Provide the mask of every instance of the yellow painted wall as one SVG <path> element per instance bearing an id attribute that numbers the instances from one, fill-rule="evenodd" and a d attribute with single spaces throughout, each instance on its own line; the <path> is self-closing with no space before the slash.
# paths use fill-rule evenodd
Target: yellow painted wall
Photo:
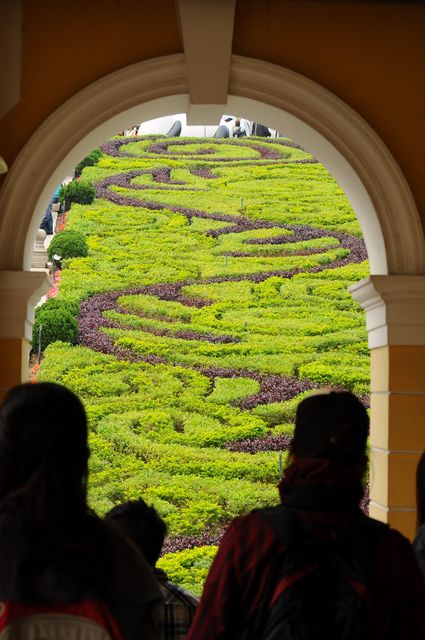
<path id="1" fill-rule="evenodd" d="M 371 374 L 373 379 L 372 392 L 388 391 L 400 393 L 421 392 L 425 391 L 425 346 L 421 345 L 411 346 L 406 345 L 402 346 L 394 345 L 390 347 L 383 347 L 371 350 Z"/>
<path id="2" fill-rule="evenodd" d="M 371 350 L 371 406 L 372 410 L 371 435 L 370 476 L 371 515 L 387 521 L 410 537 L 414 535 L 416 524 L 416 515 L 414 511 L 416 503 L 416 485 L 415 480 L 416 468 L 422 451 L 425 447 L 425 346 L 387 346 Z"/>
<path id="3" fill-rule="evenodd" d="M 28 365 L 29 345 L 27 339 L 7 338 L 2 338 L 0 341 L 0 361 L 2 365 L 0 369 L 0 402 L 8 388 L 27 380 L 28 375 Z"/>
<path id="4" fill-rule="evenodd" d="M 156 0 L 152 3 L 139 0 L 41 0 L 23 0 L 23 39 L 21 101 L 0 122 L 0 153 L 11 167 L 14 159 L 29 137 L 48 115 L 74 94 L 94 81 L 118 69 L 141 60 L 183 51 L 178 31 L 175 0 Z"/>

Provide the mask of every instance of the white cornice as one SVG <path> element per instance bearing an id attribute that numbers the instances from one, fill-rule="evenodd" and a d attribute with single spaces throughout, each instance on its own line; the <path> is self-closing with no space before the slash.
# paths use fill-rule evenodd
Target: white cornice
<path id="1" fill-rule="evenodd" d="M 0 338 L 21 338 L 25 337 L 31 340 L 32 336 L 32 327 L 34 320 L 34 307 L 40 299 L 48 290 L 51 285 L 45 269 L 38 271 L 0 271 L 0 306 L 1 310 L 0 321 Z"/>
<path id="2" fill-rule="evenodd" d="M 366 325 L 368 333 L 369 348 L 376 348 L 391 345 L 425 345 L 425 276 L 372 276 L 359 282 L 349 288 L 354 299 L 358 301 L 366 312 Z"/>

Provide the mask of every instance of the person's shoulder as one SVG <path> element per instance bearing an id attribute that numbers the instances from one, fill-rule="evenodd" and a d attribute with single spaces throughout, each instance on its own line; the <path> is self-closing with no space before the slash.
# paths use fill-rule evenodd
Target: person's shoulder
<path id="1" fill-rule="evenodd" d="M 368 516 L 363 516 L 362 521 L 363 527 L 371 541 L 376 540 L 381 545 L 393 547 L 407 547 L 411 548 L 411 543 L 401 532 L 393 528 L 388 524 Z"/>
<path id="2" fill-rule="evenodd" d="M 277 540 L 275 532 L 273 527 L 269 520 L 262 515 L 262 509 L 256 509 L 246 514 L 236 517 L 230 524 L 226 530 L 220 545 L 220 549 L 233 550 L 237 550 L 238 554 L 249 553 L 251 551 L 270 547 Z M 275 509 L 271 506 L 267 511 Z"/>
<path id="3" fill-rule="evenodd" d="M 225 535 L 226 537 L 231 536 L 242 536 L 245 538 L 248 532 L 253 531 L 257 531 L 270 528 L 265 519 L 261 516 L 260 511 L 262 510 L 254 510 L 246 514 L 234 518 L 227 528 Z"/>
<path id="4" fill-rule="evenodd" d="M 413 547 L 409 539 L 399 531 L 379 521 L 369 518 L 368 521 L 374 525 L 374 537 L 370 537 L 376 549 L 376 556 L 385 562 L 389 561 L 394 564 L 407 566 L 413 562 L 416 565 L 414 561 L 414 554 Z"/>
<path id="5" fill-rule="evenodd" d="M 280 504 L 276 506 L 273 506 L 262 509 L 255 509 L 243 515 L 237 517 L 232 521 L 231 526 L 237 529 L 242 529 L 247 526 L 251 527 L 256 527 L 261 526 L 265 523 L 265 519 L 261 515 L 263 511 L 269 511 L 271 512 L 282 508 Z"/>
<path id="6" fill-rule="evenodd" d="M 377 520 L 374 520 L 375 527 L 376 526 L 382 525 L 382 536 L 383 540 L 395 546 L 407 547 L 411 548 L 411 543 L 407 537 L 398 530 Z"/>
<path id="7" fill-rule="evenodd" d="M 151 568 L 133 543 L 123 536 L 113 524 L 100 520 L 99 523 L 100 530 L 107 540 L 109 549 L 114 581 L 120 593 L 127 599 L 148 602 L 160 598 L 160 594 L 156 579 Z"/>
<path id="8" fill-rule="evenodd" d="M 419 545 L 423 547 L 425 547 L 425 524 L 424 524 L 417 530 L 413 543 L 414 546 Z"/>
<path id="9" fill-rule="evenodd" d="M 195 608 L 198 606 L 199 600 L 194 594 L 180 586 L 170 581 L 167 578 L 159 580 L 160 587 L 165 603 L 169 604 L 173 602 L 177 602 L 189 608 Z"/>

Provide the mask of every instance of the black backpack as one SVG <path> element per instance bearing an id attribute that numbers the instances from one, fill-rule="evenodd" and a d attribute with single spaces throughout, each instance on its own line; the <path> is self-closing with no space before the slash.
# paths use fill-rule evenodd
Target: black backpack
<path id="1" fill-rule="evenodd" d="M 375 637 L 368 586 L 368 577 L 376 544 L 388 529 L 387 525 L 359 514 L 352 527 L 343 533 L 333 530 L 321 531 L 307 527 L 295 510 L 279 506 L 255 511 L 272 526 L 278 538 L 284 543 L 285 549 L 281 556 L 277 557 L 264 591 L 259 607 L 248 622 L 243 640 L 368 640 Z"/>

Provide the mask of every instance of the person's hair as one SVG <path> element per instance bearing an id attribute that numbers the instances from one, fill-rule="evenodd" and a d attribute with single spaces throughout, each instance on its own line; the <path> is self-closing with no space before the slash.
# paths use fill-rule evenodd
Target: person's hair
<path id="1" fill-rule="evenodd" d="M 111 576 L 110 549 L 102 521 L 93 514 L 87 505 L 87 484 L 89 449 L 87 443 L 88 430 L 86 414 L 83 405 L 76 395 L 61 385 L 48 382 L 18 385 L 8 392 L 0 408 L 0 498 L 3 521 L 17 524 L 25 530 L 24 543 L 16 552 L 19 557 L 19 576 L 21 593 L 30 601 L 44 597 L 40 590 L 39 577 L 47 568 L 55 570 L 59 580 L 64 579 L 76 598 L 81 592 L 81 585 L 88 589 L 94 587 L 106 600 L 110 597 L 109 590 Z"/>
<path id="2" fill-rule="evenodd" d="M 166 525 L 153 506 L 147 505 L 145 501 L 141 498 L 137 500 L 131 500 L 120 504 L 110 510 L 105 516 L 105 520 L 114 524 L 124 536 L 131 540 L 138 548 L 149 564 L 154 567 L 159 557 L 167 531 Z"/>
<path id="3" fill-rule="evenodd" d="M 89 451 L 87 443 L 87 420 L 83 405 L 75 394 L 60 385 L 46 382 L 32 384 L 28 383 L 14 387 L 7 394 L 0 408 L 0 499 L 15 499 L 26 514 L 33 529 L 48 536 L 50 532 L 65 532 L 69 524 L 87 513 L 86 496 Z"/>
<path id="4" fill-rule="evenodd" d="M 305 398 L 298 406 L 296 414 L 294 437 L 292 443 L 292 453 L 300 457 L 315 457 L 333 459 L 345 465 L 354 467 L 365 461 L 367 440 L 369 428 L 369 418 L 365 408 L 358 398 L 348 391 L 323 391 Z"/>
<path id="5" fill-rule="evenodd" d="M 421 456 L 420 460 L 419 460 L 416 472 L 416 492 L 417 514 L 417 526 L 419 527 L 425 524 L 425 450 Z"/>

